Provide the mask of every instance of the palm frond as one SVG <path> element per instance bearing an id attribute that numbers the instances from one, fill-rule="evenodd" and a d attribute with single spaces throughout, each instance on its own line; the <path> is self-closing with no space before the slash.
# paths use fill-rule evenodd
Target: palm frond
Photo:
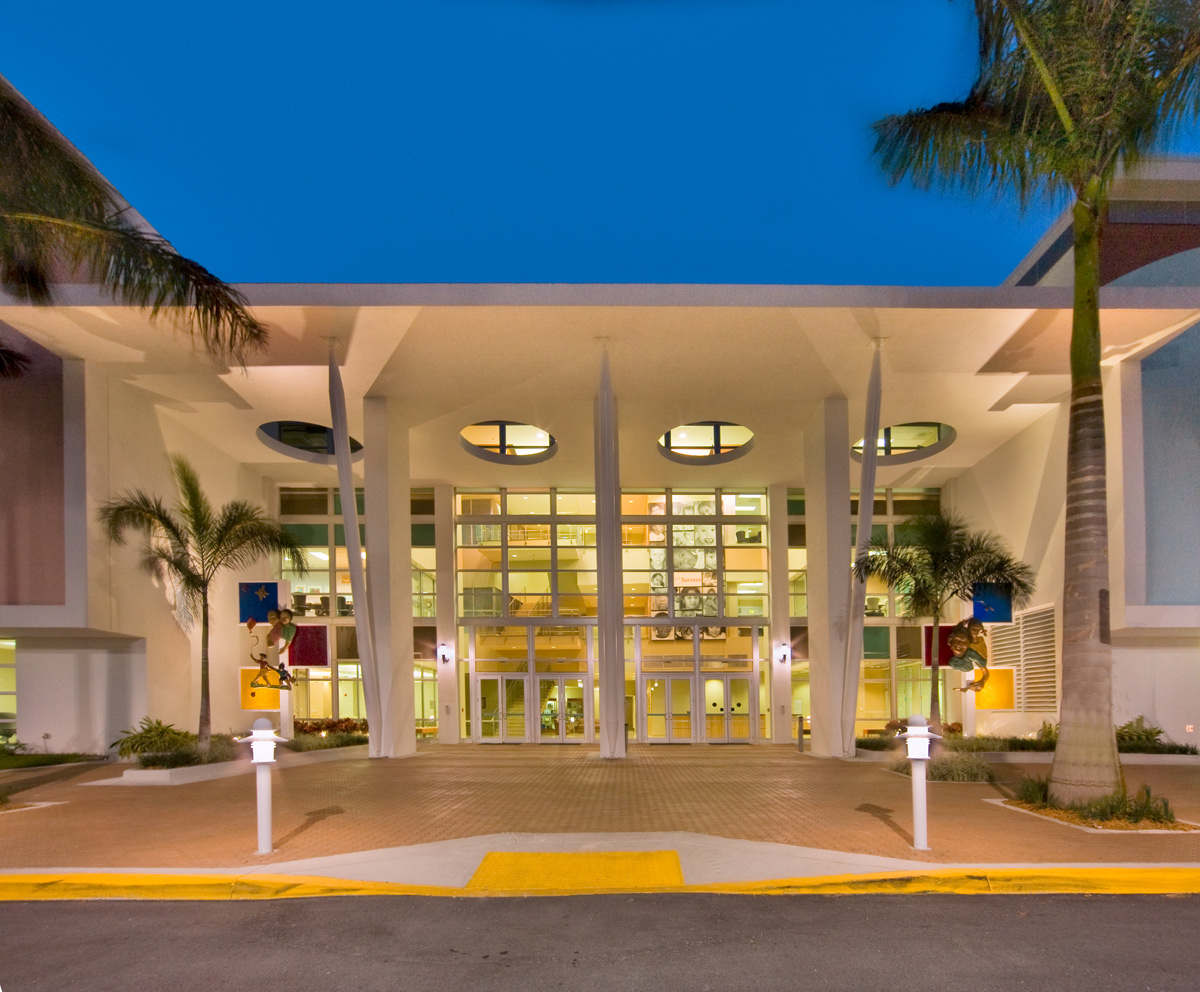
<path id="1" fill-rule="evenodd" d="M 979 73 L 966 100 L 881 120 L 876 125 L 876 153 L 892 182 L 908 175 L 919 186 L 954 186 L 970 192 L 1012 189 L 1023 206 L 1040 190 L 1055 195 L 1071 190 L 1078 196 L 1088 189 L 1106 191 L 1120 161 L 1128 167 L 1168 132 L 1200 116 L 1200 6 L 1192 0 L 974 0 L 979 32 Z"/>
<path id="2" fill-rule="evenodd" d="M 207 566 L 214 571 L 245 568 L 260 558 L 275 552 L 285 552 L 290 556 L 293 570 L 301 574 L 307 573 L 307 559 L 302 548 L 292 534 L 264 514 L 262 510 L 242 501 L 234 501 L 223 506 L 213 529 Z"/>
<path id="3" fill-rule="evenodd" d="M 0 344 L 0 378 L 16 378 L 22 375 L 31 363 L 31 359 L 27 355 Z"/>
<path id="4" fill-rule="evenodd" d="M 1002 115 L 967 102 L 939 104 L 933 108 L 887 117 L 872 125 L 876 135 L 874 150 L 888 179 L 893 184 L 908 176 L 918 188 L 957 188 L 973 194 L 991 190 L 998 195 L 1006 189 L 1016 192 L 1019 202 L 1025 205 L 1041 192 L 1058 193 L 1062 184 L 1046 175 L 1041 149 Z"/>
<path id="5" fill-rule="evenodd" d="M 1032 569 L 1009 554 L 1000 538 L 990 533 L 972 532 L 962 519 L 949 512 L 915 516 L 898 529 L 895 543 L 883 538 L 873 541 L 870 550 L 855 562 L 854 571 L 859 579 L 877 578 L 901 592 L 901 614 L 913 617 L 940 615 L 951 599 L 971 600 L 975 584 L 983 581 L 1012 585 L 1014 604 L 1021 605 L 1028 600 L 1034 590 Z"/>
<path id="6" fill-rule="evenodd" d="M 247 309 L 245 298 L 197 263 L 178 254 L 164 238 L 136 229 L 126 218 L 127 207 L 99 175 L 6 80 L 0 77 L 0 284 L 15 295 L 42 304 L 53 302 L 52 284 L 66 272 L 85 271 L 122 303 L 148 310 L 152 319 L 169 310 L 197 335 L 215 360 L 243 363 L 248 353 L 265 346 L 268 331 Z"/>
<path id="7" fill-rule="evenodd" d="M 202 557 L 210 543 L 214 524 L 214 516 L 211 504 L 201 486 L 195 470 L 183 456 L 175 454 L 170 459 L 178 495 L 176 509 L 184 523 L 189 542 L 197 548 Z"/>
<path id="8" fill-rule="evenodd" d="M 123 303 L 148 310 L 152 319 L 165 309 L 179 310 L 214 359 L 243 363 L 248 353 L 266 346 L 267 329 L 249 313 L 244 295 L 220 280 L 199 264 L 178 254 L 165 240 L 111 219 L 84 220 L 23 212 L 7 212 L 0 215 L 0 250 L 0 272 L 18 293 L 42 303 L 45 293 L 25 281 L 32 270 L 23 261 L 30 258 L 45 258 L 57 261 L 70 270 L 83 269 Z"/>
<path id="9" fill-rule="evenodd" d="M 115 544 L 124 544 L 126 530 L 134 530 L 148 537 L 160 534 L 173 548 L 186 548 L 188 544 L 186 525 L 167 509 L 160 498 L 139 490 L 126 492 L 106 502 L 99 511 L 99 518 L 104 527 L 109 541 Z"/>

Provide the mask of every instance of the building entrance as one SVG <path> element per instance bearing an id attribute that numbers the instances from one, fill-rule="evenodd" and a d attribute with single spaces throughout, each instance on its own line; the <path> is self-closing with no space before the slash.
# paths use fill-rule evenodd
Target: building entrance
<path id="1" fill-rule="evenodd" d="M 650 743 L 674 743 L 689 742 L 693 741 L 692 698 L 692 680 L 691 676 L 655 677 L 646 676 L 642 682 L 643 690 L 642 694 L 645 716 L 646 740 Z"/>
<path id="2" fill-rule="evenodd" d="M 589 700 L 584 690 L 585 684 L 583 678 L 564 676 L 548 676 L 542 675 L 537 677 L 538 695 L 537 742 L 542 743 L 583 743 L 587 738 Z"/>
<path id="3" fill-rule="evenodd" d="M 703 679 L 704 703 L 704 740 L 711 743 L 750 743 L 756 716 L 754 712 L 756 708 L 751 676 L 745 675 L 724 675 L 705 675 Z"/>
<path id="4" fill-rule="evenodd" d="M 479 714 L 479 741 L 487 743 L 519 743 L 528 740 L 526 713 L 526 676 L 479 676 L 476 681 L 476 710 Z"/>

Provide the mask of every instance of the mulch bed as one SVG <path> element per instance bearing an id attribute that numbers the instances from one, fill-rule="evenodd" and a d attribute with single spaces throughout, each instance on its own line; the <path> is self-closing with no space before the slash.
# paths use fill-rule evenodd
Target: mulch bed
<path id="1" fill-rule="evenodd" d="M 1079 826 L 1102 830 L 1125 831 L 1168 830 L 1187 832 L 1200 829 L 1197 825 L 1180 821 L 1172 822 L 1160 822 L 1147 819 L 1135 823 L 1125 820 L 1103 820 L 1089 819 L 1074 811 L 1049 807 L 1013 799 L 1005 800 L 1005 805 L 1013 806 L 1043 816 Z"/>

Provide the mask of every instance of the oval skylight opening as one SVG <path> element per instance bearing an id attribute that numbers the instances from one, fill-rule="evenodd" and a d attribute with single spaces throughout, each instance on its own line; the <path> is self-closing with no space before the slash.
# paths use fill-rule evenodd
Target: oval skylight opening
<path id="1" fill-rule="evenodd" d="M 743 426 L 731 423 L 711 421 L 681 425 L 666 432 L 658 438 L 659 453 L 670 460 L 683 464 L 715 464 L 731 461 L 748 453 L 753 445 L 753 432 Z"/>
<path id="2" fill-rule="evenodd" d="M 557 452 L 557 443 L 553 436 L 536 426 L 510 421 L 491 421 L 473 424 L 460 430 L 460 441 L 464 449 L 474 456 L 490 461 L 507 464 L 531 464 L 547 460 Z"/>
<path id="3" fill-rule="evenodd" d="M 954 428 L 945 424 L 933 422 L 915 422 L 884 427 L 879 433 L 877 462 L 881 465 L 898 465 L 920 460 L 943 450 L 953 443 L 957 435 Z M 860 439 L 852 448 L 852 457 L 857 461 L 861 461 L 864 441 Z"/>
<path id="4" fill-rule="evenodd" d="M 279 453 L 307 462 L 319 464 L 332 464 L 336 463 L 332 428 L 305 422 L 289 421 L 276 421 L 262 424 L 257 431 L 258 437 L 266 446 Z M 350 438 L 351 459 L 355 462 L 363 457 L 363 445 L 355 439 Z"/>

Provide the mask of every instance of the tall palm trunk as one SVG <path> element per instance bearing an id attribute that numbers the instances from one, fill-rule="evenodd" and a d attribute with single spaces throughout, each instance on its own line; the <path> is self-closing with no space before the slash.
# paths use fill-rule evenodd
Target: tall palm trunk
<path id="1" fill-rule="evenodd" d="M 210 747 L 211 729 L 209 674 L 209 609 L 208 592 L 206 588 L 202 594 L 201 641 L 201 661 L 200 710 L 198 734 L 198 746 L 202 753 L 207 753 Z"/>
<path id="2" fill-rule="evenodd" d="M 1115 791 L 1122 781 L 1112 722 L 1112 665 L 1108 631 L 1108 553 L 1104 416 L 1100 364 L 1099 284 L 1101 184 L 1094 178 L 1076 201 L 1074 208 L 1074 312 L 1070 358 L 1072 381 L 1068 445 L 1064 572 L 1062 669 L 1059 737 L 1049 788 L 1063 802 L 1092 799 Z"/>
<path id="3" fill-rule="evenodd" d="M 939 689 L 940 635 L 940 612 L 935 612 L 933 616 L 933 630 L 931 642 L 931 672 L 930 713 L 928 725 L 930 732 L 940 734 L 941 730 L 940 695 Z"/>

